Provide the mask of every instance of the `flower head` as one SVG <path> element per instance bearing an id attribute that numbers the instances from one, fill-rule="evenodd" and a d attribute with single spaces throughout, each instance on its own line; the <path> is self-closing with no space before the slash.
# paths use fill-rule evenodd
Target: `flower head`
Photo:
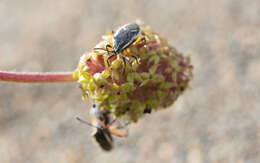
<path id="1" fill-rule="evenodd" d="M 192 77 L 192 71 L 193 67 L 190 62 L 190 58 L 181 54 L 173 47 L 168 44 L 167 40 L 163 38 L 158 34 L 144 27 L 142 30 L 143 35 L 146 39 L 146 41 L 137 41 L 123 51 L 121 54 L 125 56 L 129 60 L 125 66 L 120 55 L 114 57 L 108 62 L 112 63 L 108 66 L 106 61 L 108 56 L 108 52 L 100 50 L 94 50 L 84 54 L 81 58 L 77 69 L 74 74 L 80 84 L 80 87 L 83 93 L 83 98 L 89 98 L 103 106 L 113 114 L 118 117 L 122 117 L 134 122 L 144 115 L 144 113 L 165 108 L 173 104 L 188 86 L 189 82 Z M 112 46 L 113 33 L 108 33 L 103 36 L 103 40 L 95 47 L 100 48 L 104 48 L 108 44 Z M 132 56 L 136 56 L 138 60 L 133 59 Z"/>

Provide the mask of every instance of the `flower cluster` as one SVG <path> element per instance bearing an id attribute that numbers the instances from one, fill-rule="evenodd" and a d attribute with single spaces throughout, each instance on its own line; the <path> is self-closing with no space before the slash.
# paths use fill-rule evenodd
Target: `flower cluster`
<path id="1" fill-rule="evenodd" d="M 74 74 L 80 84 L 80 87 L 83 93 L 83 98 L 90 98 L 105 108 L 117 117 L 125 118 L 132 122 L 135 122 L 146 113 L 156 110 L 162 109 L 172 105 L 188 86 L 189 82 L 192 77 L 192 71 L 193 67 L 190 62 L 190 58 L 181 54 L 173 47 L 169 45 L 166 39 L 146 28 L 143 28 L 141 32 L 145 34 L 146 41 L 137 41 L 123 51 L 122 54 L 130 59 L 125 66 L 122 59 L 120 56 L 116 56 L 109 60 L 111 64 L 108 66 L 106 61 L 108 56 L 107 51 L 95 50 L 84 54 L 81 58 L 77 69 Z M 113 45 L 112 43 L 113 33 L 108 33 L 103 36 L 103 40 L 95 47 L 104 49 L 107 44 Z M 138 61 L 132 58 L 131 56 L 136 56 Z"/>

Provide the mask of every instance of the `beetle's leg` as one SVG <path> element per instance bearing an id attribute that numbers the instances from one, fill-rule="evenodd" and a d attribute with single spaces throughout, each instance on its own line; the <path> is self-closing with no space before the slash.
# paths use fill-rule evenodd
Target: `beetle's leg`
<path id="1" fill-rule="evenodd" d="M 113 47 L 109 44 L 108 44 L 104 47 L 106 47 L 106 51 L 109 52 L 114 52 L 107 49 L 109 48 L 111 48 Z"/>
<path id="2" fill-rule="evenodd" d="M 109 59 L 110 59 L 115 55 L 116 55 L 114 51 L 115 50 L 110 50 L 107 48 L 112 48 L 112 46 L 108 44 L 105 46 L 105 50 L 104 48 L 94 48 L 94 50 L 103 50 L 107 52 L 109 56 L 108 57 L 106 61 L 108 66 L 110 66 Z M 114 53 L 111 55 L 109 55 L 109 53 Z"/>
<path id="3" fill-rule="evenodd" d="M 107 47 L 112 48 L 112 46 L 108 44 L 105 46 L 105 50 L 104 48 L 94 48 L 94 50 L 103 50 L 109 53 L 110 52 L 114 52 L 112 49 L 112 51 L 108 49 L 109 48 Z"/>
<path id="4" fill-rule="evenodd" d="M 116 55 L 113 51 L 113 54 L 109 56 L 108 57 L 106 61 L 107 61 L 107 65 L 110 66 L 109 60 L 114 56 Z"/>
<path id="5" fill-rule="evenodd" d="M 130 56 L 135 59 L 138 64 L 139 64 L 138 58 L 136 56 L 132 55 Z"/>
<path id="6" fill-rule="evenodd" d="M 106 49 L 102 48 L 93 48 L 93 50 L 101 50 L 108 51 Z"/>
<path id="7" fill-rule="evenodd" d="M 139 37 L 135 40 L 135 44 L 139 44 L 141 42 L 145 43 L 143 44 L 146 45 L 146 36 L 144 35 Z"/>
<path id="8" fill-rule="evenodd" d="M 105 51 L 109 53 L 109 52 L 113 52 L 115 51 L 111 51 L 103 48 L 93 48 L 93 50 L 101 50 Z"/>
<path id="9" fill-rule="evenodd" d="M 145 42 L 144 43 L 145 46 L 146 44 L 146 37 L 144 35 L 141 39 L 141 41 Z"/>
<path id="10" fill-rule="evenodd" d="M 123 56 L 122 58 L 124 63 L 123 74 L 125 73 L 126 65 L 126 58 Z"/>
<path id="11" fill-rule="evenodd" d="M 126 56 L 127 55 L 130 57 L 134 58 L 139 65 L 138 57 L 134 55 L 128 55 L 126 52 Z M 126 60 L 130 63 L 131 66 L 133 65 L 131 63 L 133 63 L 129 61 L 129 59 Z M 127 50 L 122 51 L 125 52 Z M 122 57 L 123 57 L 123 56 L 122 55 Z"/>
<path id="12" fill-rule="evenodd" d="M 124 65 L 123 74 L 125 73 L 126 65 L 126 61 L 130 62 L 129 61 L 129 60 L 126 56 L 119 54 L 122 58 L 123 60 Z"/>
<path id="13" fill-rule="evenodd" d="M 141 35 L 142 33 L 142 38 L 141 39 L 144 43 L 145 46 L 147 42 L 147 38 L 149 41 L 149 35 L 146 35 L 148 34 L 144 31 L 142 31 Z"/>

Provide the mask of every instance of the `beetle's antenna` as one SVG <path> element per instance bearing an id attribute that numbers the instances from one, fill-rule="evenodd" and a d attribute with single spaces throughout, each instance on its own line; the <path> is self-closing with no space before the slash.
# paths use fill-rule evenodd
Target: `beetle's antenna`
<path id="1" fill-rule="evenodd" d="M 94 50 L 105 50 L 103 51 L 114 53 L 114 51 L 112 51 L 102 48 L 94 48 Z"/>

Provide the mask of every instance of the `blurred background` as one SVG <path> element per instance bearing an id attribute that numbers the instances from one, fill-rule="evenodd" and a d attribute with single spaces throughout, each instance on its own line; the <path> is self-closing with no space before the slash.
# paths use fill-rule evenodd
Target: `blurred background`
<path id="1" fill-rule="evenodd" d="M 129 127 L 129 137 L 125 139 L 115 138 L 115 147 L 113 151 L 108 153 L 102 151 L 93 141 L 91 136 L 92 128 L 77 122 L 74 117 L 79 116 L 88 121 L 92 118 L 88 113 L 92 101 L 81 101 L 81 92 L 76 83 L 54 84 L 28 84 L 0 83 L 0 163 L 7 163 L 19 162 L 24 163 L 55 163 L 59 162 L 66 163 L 110 162 L 117 163 L 130 163 L 134 162 L 147 163 L 169 162 L 174 163 L 228 163 L 232 162 L 241 163 L 255 163 L 260 162 L 260 70 L 260 17 L 260 0 L 245 1 L 229 0 L 210 1 L 206 0 L 167 0 L 163 1 L 147 0 L 119 1 L 121 0 L 103 1 L 80 0 L 76 1 L 62 0 L 48 0 L 42 1 L 26 0 L 0 0 L 0 70 L 33 72 L 62 71 L 73 71 L 76 67 L 81 54 L 90 50 L 98 43 L 106 30 L 116 29 L 120 26 L 139 19 L 155 31 L 168 38 L 169 43 L 185 54 L 190 54 L 194 69 L 194 78 L 191 83 L 191 87 L 183 94 L 171 108 L 148 115 L 138 122 Z"/>

